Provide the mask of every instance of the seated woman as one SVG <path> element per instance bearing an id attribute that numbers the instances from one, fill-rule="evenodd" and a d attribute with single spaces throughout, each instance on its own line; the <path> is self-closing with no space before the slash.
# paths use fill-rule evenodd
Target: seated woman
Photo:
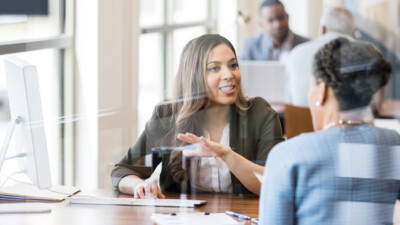
<path id="1" fill-rule="evenodd" d="M 133 194 L 135 198 L 143 198 L 147 197 L 164 198 L 163 192 L 189 192 L 194 191 L 203 192 L 252 193 L 259 194 L 261 185 L 253 173 L 253 171 L 262 173 L 269 150 L 277 143 L 283 141 L 282 132 L 277 114 L 263 98 L 246 99 L 243 95 L 241 87 L 241 76 L 234 48 L 230 42 L 222 36 L 211 34 L 207 34 L 192 40 L 185 46 L 181 55 L 179 68 L 175 80 L 173 101 L 166 102 L 157 106 L 151 118 L 147 123 L 144 131 L 135 144 L 120 161 L 115 167 L 111 175 L 114 188 L 122 193 Z M 179 147 L 194 143 L 196 150 L 185 150 L 186 156 L 199 156 L 189 160 L 183 160 L 191 164 L 182 166 L 183 156 L 180 150 L 172 152 L 168 160 L 164 160 L 157 168 L 152 176 L 158 180 L 160 187 L 154 182 L 142 180 L 140 171 L 136 171 L 132 166 L 141 157 L 150 153 L 152 148 L 163 146 L 172 146 Z"/>
<path id="2" fill-rule="evenodd" d="M 389 146 L 400 145 L 400 135 L 394 130 L 383 129 L 372 126 L 370 121 L 365 120 L 370 113 L 369 104 L 373 95 L 388 82 L 391 72 L 391 66 L 373 45 L 363 42 L 353 41 L 343 38 L 339 38 L 332 41 L 321 48 L 315 56 L 308 98 L 315 132 L 302 134 L 286 142 L 278 144 L 272 149 L 267 161 L 263 178 L 259 212 L 261 224 L 350 224 L 354 220 L 369 220 L 368 216 L 364 212 L 358 215 L 356 211 L 364 209 L 355 204 L 365 207 L 376 206 L 374 202 L 381 202 L 393 204 L 400 182 L 380 177 L 374 177 L 374 170 L 368 175 L 369 170 L 376 168 L 391 169 L 378 160 L 378 156 L 387 152 L 376 152 L 383 146 Z M 364 158 L 364 152 L 359 150 L 366 150 L 365 153 L 372 153 L 373 158 Z M 355 156 L 356 160 L 342 160 L 351 156 Z M 375 216 L 381 212 L 375 211 L 369 216 Z M 389 218 L 382 222 L 388 222 Z"/>

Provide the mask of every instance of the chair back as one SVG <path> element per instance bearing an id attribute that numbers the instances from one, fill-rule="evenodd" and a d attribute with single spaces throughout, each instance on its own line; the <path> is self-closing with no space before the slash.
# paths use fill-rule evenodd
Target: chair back
<path id="1" fill-rule="evenodd" d="M 287 140 L 302 133 L 306 132 L 310 132 L 314 131 L 312 121 L 310 109 L 306 107 L 301 107 L 288 104 L 286 104 L 285 107 L 285 117 L 284 124 L 286 136 Z"/>

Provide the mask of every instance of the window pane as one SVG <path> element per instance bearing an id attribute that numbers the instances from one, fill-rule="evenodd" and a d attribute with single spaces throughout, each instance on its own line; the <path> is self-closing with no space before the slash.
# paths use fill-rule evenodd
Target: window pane
<path id="1" fill-rule="evenodd" d="M 139 100 L 138 106 L 139 122 L 138 126 L 139 128 L 139 132 L 143 130 L 146 122 L 151 116 L 154 108 L 156 104 L 162 100 L 163 96 L 163 60 L 162 39 L 162 35 L 157 33 L 152 34 L 145 34 L 140 36 L 139 43 Z"/>
<path id="2" fill-rule="evenodd" d="M 58 123 L 60 114 L 60 89 L 59 84 L 60 78 L 58 73 L 59 63 L 59 51 L 50 49 L 51 50 L 43 50 L 27 52 L 15 54 L 17 56 L 29 62 L 37 67 L 38 78 L 39 84 L 45 130 L 53 184 L 60 184 L 61 172 L 60 167 L 61 169 L 60 159 L 61 155 L 60 142 L 60 124 Z M 0 140 L 4 139 L 10 119 L 10 115 L 8 103 L 8 99 L 6 99 L 7 103 L 0 107 Z M 2 97 L 8 98 L 5 75 L 4 64 L 4 54 L 0 58 L 0 101 L 5 99 Z M 15 160 L 7 160 L 4 165 L 2 172 L 4 174 L 10 174 L 18 170 L 17 164 Z M 12 139 L 7 154 L 9 156 L 14 155 L 15 150 L 14 143 L 14 139 Z"/>
<path id="3" fill-rule="evenodd" d="M 164 1 L 162 0 L 141 0 L 140 3 L 140 26 L 144 27 L 161 25 L 163 24 L 164 16 Z"/>
<path id="4" fill-rule="evenodd" d="M 179 65 L 179 61 L 181 53 L 185 45 L 191 40 L 197 37 L 206 33 L 206 29 L 203 27 L 191 27 L 193 28 L 180 29 L 173 32 L 173 47 L 170 49 L 173 49 L 172 56 L 173 54 L 173 76 L 171 76 L 171 80 L 175 75 L 176 73 Z"/>
<path id="5" fill-rule="evenodd" d="M 60 35 L 60 9 L 59 11 L 60 0 L 49 0 L 49 15 L 45 16 L 39 16 L 35 15 L 29 16 L 24 15 L 20 16 L 0 15 L 0 42 L 11 41 L 52 37 Z"/>
<path id="6" fill-rule="evenodd" d="M 173 11 L 172 16 L 172 21 L 174 24 L 179 23 L 186 23 L 191 22 L 202 21 L 207 20 L 208 4 L 208 0 L 199 0 L 195 1 L 191 0 L 172 0 L 172 5 Z"/>

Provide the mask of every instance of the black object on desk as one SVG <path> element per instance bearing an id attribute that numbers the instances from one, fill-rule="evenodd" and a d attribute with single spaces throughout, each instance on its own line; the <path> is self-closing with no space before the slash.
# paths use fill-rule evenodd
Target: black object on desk
<path id="1" fill-rule="evenodd" d="M 156 147 L 151 149 L 152 151 L 152 172 L 154 171 L 160 162 L 162 162 L 163 157 L 165 156 L 169 156 L 174 149 L 173 147 Z"/>

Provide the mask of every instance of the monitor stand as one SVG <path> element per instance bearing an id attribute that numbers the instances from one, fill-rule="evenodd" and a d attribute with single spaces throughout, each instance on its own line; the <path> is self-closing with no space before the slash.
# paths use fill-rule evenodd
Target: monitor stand
<path id="1" fill-rule="evenodd" d="M 32 203 L 26 202 L 28 203 L 1 203 L 0 206 L 0 214 L 5 214 L 26 213 L 42 213 L 51 212 L 51 209 L 49 205 L 44 203 Z M 15 118 L 12 118 L 10 122 L 4 142 L 0 152 L 0 172 L 7 152 L 10 141 L 16 125 L 20 123 L 23 120 L 19 117 Z"/>
<path id="2" fill-rule="evenodd" d="M 16 125 L 22 122 L 22 118 L 18 116 L 19 117 L 13 118 L 11 119 L 9 124 L 5 139 L 2 147 L 0 151 L 0 171 L 1 173 L 2 166 L 5 159 L 6 154 L 8 149 L 9 144 Z"/>

